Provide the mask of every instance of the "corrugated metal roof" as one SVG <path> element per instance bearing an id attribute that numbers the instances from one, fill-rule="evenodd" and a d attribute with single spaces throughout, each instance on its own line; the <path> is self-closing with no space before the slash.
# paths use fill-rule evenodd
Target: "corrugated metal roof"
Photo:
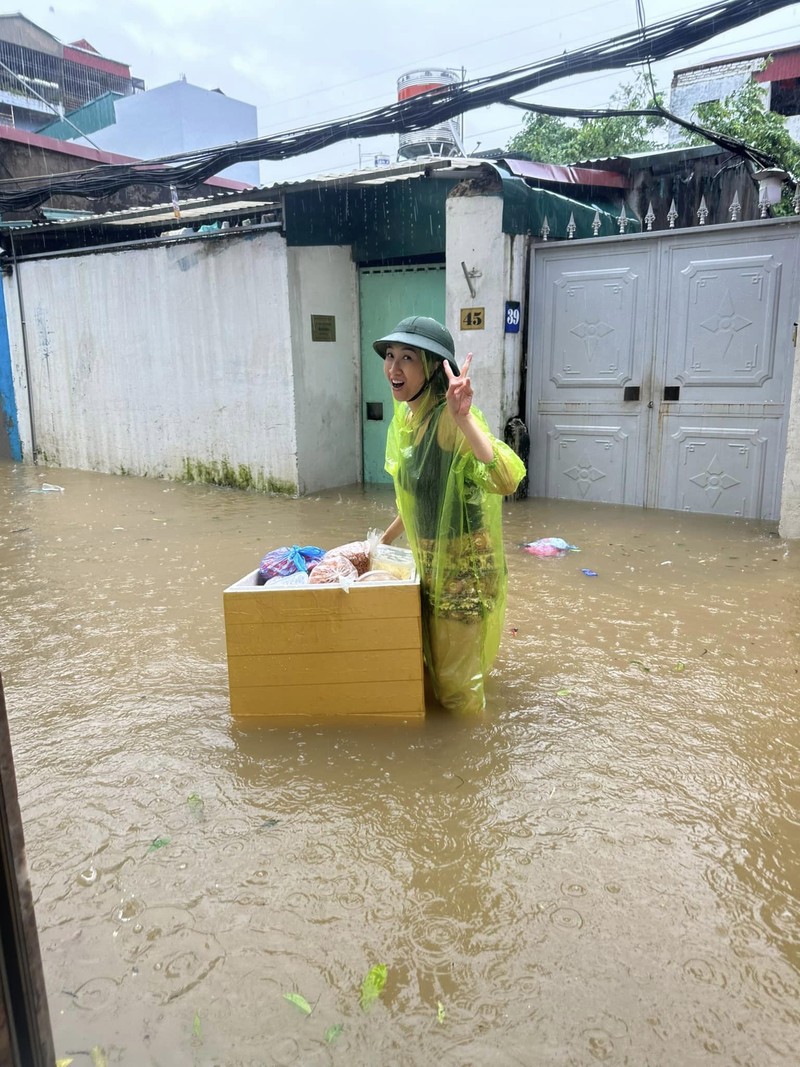
<path id="1" fill-rule="evenodd" d="M 158 205 L 138 209 L 136 214 L 130 213 L 116 213 L 93 217 L 93 221 L 108 225 L 123 227 L 133 225 L 162 224 L 183 224 L 217 220 L 233 214 L 266 212 L 280 208 L 276 200 L 260 199 L 243 200 L 238 198 L 221 200 L 217 197 L 213 200 L 189 201 L 180 201 L 180 220 L 175 217 L 172 204 Z"/>
<path id="2" fill-rule="evenodd" d="M 607 169 L 596 169 L 582 165 L 561 165 L 542 163 L 513 159 L 504 159 L 500 161 L 513 174 L 520 177 L 554 183 L 583 185 L 625 189 L 629 184 L 624 174 Z"/>
<path id="3" fill-rule="evenodd" d="M 659 149 L 628 153 L 622 155 L 579 161 L 572 165 L 576 168 L 610 166 L 631 163 L 639 163 L 651 159 L 668 165 L 675 161 L 714 155 L 723 150 L 718 146 L 713 144 L 665 149 Z"/>
<path id="4" fill-rule="evenodd" d="M 113 226 L 151 225 L 155 224 L 179 226 L 188 222 L 223 219 L 228 215 L 265 212 L 278 208 L 284 192 L 297 192 L 317 188 L 383 184 L 397 181 L 422 178 L 434 172 L 445 175 L 450 170 L 457 172 L 458 176 L 487 164 L 480 160 L 461 158 L 437 158 L 394 164 L 386 167 L 358 170 L 337 175 L 321 175 L 311 179 L 299 179 L 275 183 L 243 192 L 239 190 L 179 201 L 181 218 L 176 220 L 172 203 L 144 206 L 88 216 L 80 220 L 57 220 L 34 224 L 30 229 L 39 229 L 44 227 Z"/>
<path id="5" fill-rule="evenodd" d="M 674 69 L 672 77 L 685 73 L 704 70 L 739 62 L 744 62 L 752 60 L 765 59 L 770 55 L 776 58 L 786 53 L 797 51 L 800 45 L 795 44 L 784 48 L 764 48 L 759 51 L 730 55 L 699 63 L 690 66 Z"/>
<path id="6" fill-rule="evenodd" d="M 775 55 L 772 60 L 763 71 L 756 72 L 753 76 L 757 82 L 775 82 L 800 78 L 800 47 L 794 51 Z"/>

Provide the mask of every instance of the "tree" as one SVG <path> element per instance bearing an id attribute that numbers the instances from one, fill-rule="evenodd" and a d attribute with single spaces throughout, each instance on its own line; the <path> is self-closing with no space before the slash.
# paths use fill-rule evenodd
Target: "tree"
<path id="1" fill-rule="evenodd" d="M 655 150 L 664 146 L 664 131 L 668 125 L 666 120 L 649 116 L 636 116 L 624 115 L 609 118 L 587 119 L 566 119 L 531 111 L 526 117 L 523 128 L 508 144 L 509 150 L 528 153 L 535 161 L 557 163 L 573 163 L 578 161 Z M 657 91 L 654 97 L 650 81 L 639 71 L 633 81 L 620 86 L 611 97 L 610 107 L 616 110 L 638 110 L 652 107 L 663 102 L 663 93 Z"/>
<path id="2" fill-rule="evenodd" d="M 669 125 L 668 120 L 645 116 L 620 116 L 611 118 L 575 120 L 529 112 L 522 129 L 509 143 L 510 150 L 527 152 L 534 160 L 555 163 L 573 163 L 578 161 L 655 150 L 664 147 L 663 132 Z M 694 108 L 692 119 L 711 131 L 733 137 L 767 154 L 796 181 L 800 178 L 800 145 L 788 132 L 785 118 L 766 109 L 765 91 L 757 81 L 749 80 L 722 100 L 703 103 Z M 647 108 L 663 102 L 663 92 L 653 90 L 641 71 L 632 82 L 621 85 L 611 98 L 611 106 L 618 110 Z M 673 143 L 674 147 L 709 144 L 702 135 L 683 130 L 680 139 Z M 792 191 L 785 184 L 781 203 L 773 207 L 773 214 L 790 214 Z"/>
<path id="3" fill-rule="evenodd" d="M 764 91 L 759 83 L 751 79 L 722 100 L 703 103 L 694 108 L 694 116 L 699 124 L 715 132 L 734 137 L 771 156 L 779 167 L 787 171 L 794 181 L 800 180 L 800 144 L 792 138 L 788 131 L 785 117 L 766 110 L 766 99 Z M 793 195 L 788 186 L 784 185 L 782 201 L 773 206 L 773 215 L 792 214 L 791 199 Z M 702 136 L 691 134 L 685 143 L 698 144 L 708 143 Z"/>

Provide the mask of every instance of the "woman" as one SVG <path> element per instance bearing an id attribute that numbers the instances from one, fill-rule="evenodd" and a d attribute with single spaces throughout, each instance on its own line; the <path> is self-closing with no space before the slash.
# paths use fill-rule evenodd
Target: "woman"
<path id="1" fill-rule="evenodd" d="M 424 657 L 437 699 L 446 709 L 465 714 L 476 713 L 484 708 L 484 679 L 499 649 L 505 609 L 507 578 L 502 541 L 502 496 L 513 493 L 525 473 L 525 466 L 509 447 L 492 436 L 481 412 L 472 405 L 473 392 L 468 373 L 472 357 L 469 353 L 460 372 L 454 357 L 455 347 L 449 330 L 432 318 L 419 316 L 403 319 L 393 331 L 372 345 L 384 360 L 384 370 L 394 398 L 394 415 L 388 431 L 385 467 L 394 480 L 398 514 L 382 538 L 389 544 L 405 529 L 421 578 Z"/>

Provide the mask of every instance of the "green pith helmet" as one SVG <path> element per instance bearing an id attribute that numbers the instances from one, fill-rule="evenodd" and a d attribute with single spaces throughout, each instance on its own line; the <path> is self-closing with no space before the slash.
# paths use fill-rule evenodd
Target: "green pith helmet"
<path id="1" fill-rule="evenodd" d="M 433 318 L 424 316 L 413 316 L 402 319 L 391 333 L 373 342 L 373 348 L 384 359 L 389 343 L 395 342 L 422 349 L 437 360 L 448 363 L 457 376 L 460 372 L 454 357 L 455 345 L 452 336 L 446 327 Z"/>

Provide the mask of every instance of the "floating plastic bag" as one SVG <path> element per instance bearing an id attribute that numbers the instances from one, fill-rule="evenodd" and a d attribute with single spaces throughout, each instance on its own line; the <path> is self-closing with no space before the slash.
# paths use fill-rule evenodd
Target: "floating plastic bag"
<path id="1" fill-rule="evenodd" d="M 309 572 L 324 554 L 324 549 L 312 546 L 302 547 L 295 545 L 287 547 L 282 547 L 271 551 L 264 556 L 259 567 L 259 573 L 263 582 L 272 578 L 280 576 L 287 576 L 296 572 Z"/>
<path id="2" fill-rule="evenodd" d="M 571 551 L 577 552 L 581 550 L 578 547 L 570 544 L 561 538 L 554 537 L 540 539 L 520 546 L 527 552 L 538 557 L 547 557 L 562 556 Z"/>

